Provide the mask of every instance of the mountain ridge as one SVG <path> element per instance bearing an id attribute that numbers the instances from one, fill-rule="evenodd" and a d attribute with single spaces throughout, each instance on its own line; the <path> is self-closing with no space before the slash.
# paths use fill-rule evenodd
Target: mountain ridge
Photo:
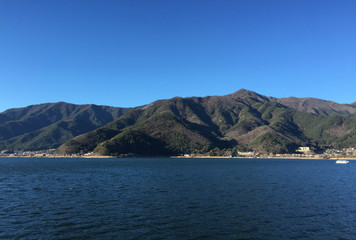
<path id="1" fill-rule="evenodd" d="M 35 150 L 43 148 L 54 148 L 73 137 L 86 132 L 93 130 L 98 127 L 102 126 L 120 116 L 130 109 L 100 106 L 92 104 L 78 105 L 62 102 L 55 103 L 47 103 L 36 105 L 32 105 L 22 108 L 14 109 L 10 109 L 0 113 L 0 148 L 5 149 L 10 149 Z M 47 143 L 40 139 L 46 139 Z M 36 137 L 41 138 L 36 141 Z"/>
<path id="2" fill-rule="evenodd" d="M 63 154 L 69 154 L 88 151 L 93 151 L 99 154 L 116 156 L 121 154 L 158 155 L 162 153 L 169 155 L 188 153 L 201 154 L 215 154 L 223 152 L 229 152 L 234 153 L 239 150 L 253 150 L 264 153 L 280 153 L 293 152 L 300 146 L 312 146 L 316 148 L 354 143 L 355 123 L 351 113 L 341 114 L 337 111 L 333 114 L 306 112 L 301 112 L 294 108 L 286 106 L 273 98 L 268 97 L 243 89 L 242 89 L 234 93 L 222 96 L 194 97 L 182 98 L 176 97 L 171 99 L 157 101 L 140 109 L 129 111 L 136 118 L 132 118 L 128 113 L 117 120 L 92 132 L 73 139 L 59 148 L 59 152 Z M 341 124 L 346 124 L 344 133 L 332 131 Z M 84 143 L 93 141 L 89 139 L 100 139 L 96 136 L 99 131 L 101 139 L 89 147 Z M 72 145 L 77 146 L 77 150 L 73 152 L 67 150 Z M 100 133 L 109 132 L 114 134 L 106 137 Z M 124 124 L 128 119 L 132 120 L 130 124 Z M 336 120 L 335 116 L 341 118 Z"/>
<path id="3" fill-rule="evenodd" d="M 355 135 L 356 123 L 355 115 L 356 104 L 342 104 L 315 98 L 280 98 L 268 97 L 246 89 L 241 89 L 233 93 L 221 96 L 191 97 L 184 98 L 180 97 L 156 101 L 146 105 L 133 108 L 118 108 L 91 104 L 81 105 L 70 104 L 62 102 L 34 105 L 18 109 L 9 109 L 0 114 L 0 150 L 8 149 L 31 150 L 60 146 L 58 152 L 62 154 L 82 154 L 94 151 L 98 154 L 115 156 L 131 153 L 144 156 L 171 155 L 188 153 L 207 154 L 235 153 L 239 151 L 253 150 L 264 153 L 280 153 L 293 152 L 300 146 L 311 146 L 318 149 L 330 146 L 339 147 L 352 145 L 356 142 Z"/>
<path id="4" fill-rule="evenodd" d="M 331 101 L 314 98 L 309 97 L 307 98 L 302 98 L 290 97 L 288 98 L 280 98 L 276 100 L 278 102 L 286 106 L 291 107 L 299 111 L 304 112 L 309 112 L 314 113 L 320 115 L 345 114 L 356 114 L 356 105 L 350 104 L 341 104 Z"/>

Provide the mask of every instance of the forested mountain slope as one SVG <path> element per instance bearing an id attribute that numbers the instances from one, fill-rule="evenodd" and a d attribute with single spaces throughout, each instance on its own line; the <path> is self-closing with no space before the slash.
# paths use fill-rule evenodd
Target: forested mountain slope
<path id="1" fill-rule="evenodd" d="M 312 146 L 316 149 L 326 147 L 346 147 L 356 144 L 356 118 L 353 114 L 351 104 L 341 108 L 322 100 L 319 109 L 314 100 L 311 104 L 316 111 L 310 112 L 308 107 L 298 110 L 299 100 L 292 106 L 290 100 L 286 101 L 264 96 L 251 91 L 242 89 L 234 93 L 223 96 L 177 98 L 157 101 L 144 107 L 133 109 L 114 121 L 96 130 L 79 136 L 62 145 L 59 149 L 59 153 L 66 154 L 94 152 L 105 155 L 116 155 L 132 153 L 139 155 L 172 155 L 186 153 L 208 154 L 253 150 L 263 153 L 280 153 L 293 152 L 300 146 Z M 307 105 L 311 101 L 304 101 Z M 325 111 L 325 106 L 330 106 Z"/>
<path id="2" fill-rule="evenodd" d="M 110 122 L 119 117 L 130 109 L 92 105 L 78 105 L 61 102 L 57 103 L 49 103 L 37 105 L 32 105 L 27 107 L 11 109 L 0 113 L 0 149 L 23 150 L 35 150 L 55 148 L 72 138 L 83 133 L 89 132 Z"/>

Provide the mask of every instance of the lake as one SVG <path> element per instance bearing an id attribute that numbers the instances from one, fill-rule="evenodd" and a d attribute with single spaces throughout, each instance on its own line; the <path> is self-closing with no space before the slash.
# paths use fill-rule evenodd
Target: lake
<path id="1" fill-rule="evenodd" d="M 356 239 L 356 161 L 346 165 L 339 165 L 330 160 L 270 159 L 126 159 L 0 158 L 0 239 L 324 239 Z"/>

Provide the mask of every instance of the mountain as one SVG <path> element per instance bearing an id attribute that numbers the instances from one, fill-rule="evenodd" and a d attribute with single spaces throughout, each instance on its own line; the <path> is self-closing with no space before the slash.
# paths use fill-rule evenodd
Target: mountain
<path id="1" fill-rule="evenodd" d="M 56 148 L 73 137 L 91 131 L 108 123 L 119 117 L 130 109 L 105 106 L 89 105 L 77 105 L 61 102 L 56 103 L 49 103 L 37 105 L 33 105 L 22 108 L 10 109 L 0 113 L 0 149 L 23 150 L 35 150 Z"/>
<path id="2" fill-rule="evenodd" d="M 233 154 L 239 151 L 255 150 L 261 153 L 282 153 L 293 152 L 300 146 L 312 146 L 316 150 L 331 147 L 339 148 L 344 147 L 352 147 L 356 145 L 356 103 L 348 104 L 343 104 L 312 98 L 279 98 L 267 97 L 248 90 L 242 89 L 234 93 L 223 96 L 216 96 L 183 98 L 177 97 L 166 100 L 159 100 L 148 105 L 131 109 L 92 105 L 77 105 L 61 102 L 29 106 L 24 108 L 10 109 L 0 114 L 0 150 L 37 150 L 55 148 L 59 147 L 58 152 L 62 154 L 85 153 L 94 151 L 98 154 L 117 156 L 132 153 L 145 156 L 172 155 L 190 153 L 218 155 Z"/>
<path id="3" fill-rule="evenodd" d="M 61 146 L 57 151 L 61 154 L 66 154 L 95 152 L 99 154 L 115 156 L 132 153 L 146 156 L 173 155 L 187 153 L 208 154 L 212 155 L 233 154 L 238 151 L 254 150 L 263 153 L 282 153 L 293 152 L 300 146 L 313 146 L 316 150 L 326 147 L 346 147 L 356 144 L 356 116 L 353 111 L 353 105 L 341 105 L 327 101 L 312 99 L 278 99 L 264 96 L 248 90 L 242 89 L 234 93 L 223 96 L 198 97 L 182 98 L 178 97 L 166 100 L 160 100 L 143 107 L 133 109 L 114 121 L 93 131 L 74 138 Z"/>

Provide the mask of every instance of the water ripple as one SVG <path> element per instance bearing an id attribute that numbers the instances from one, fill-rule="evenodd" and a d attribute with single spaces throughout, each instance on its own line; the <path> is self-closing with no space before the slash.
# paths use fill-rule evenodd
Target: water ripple
<path id="1" fill-rule="evenodd" d="M 356 217 L 356 187 L 353 183 L 356 179 L 354 163 L 342 168 L 329 161 L 279 160 L 181 159 L 59 159 L 1 159 L 2 165 L 0 176 L 0 239 L 7 239 L 353 239 L 356 235 L 354 224 Z"/>

